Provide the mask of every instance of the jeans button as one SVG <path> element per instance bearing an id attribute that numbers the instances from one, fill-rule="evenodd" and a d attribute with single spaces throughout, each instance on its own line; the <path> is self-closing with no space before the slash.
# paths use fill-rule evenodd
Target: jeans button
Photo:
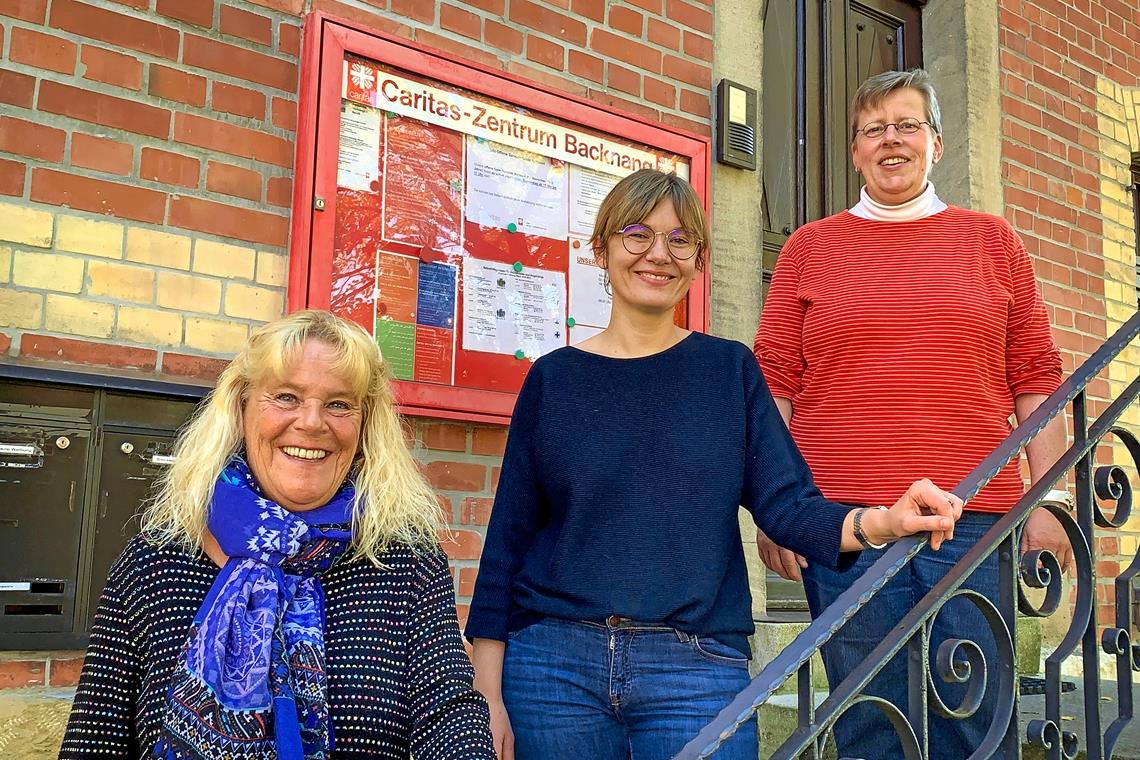
<path id="1" fill-rule="evenodd" d="M 611 627 L 616 627 L 621 623 L 622 619 L 619 615 L 612 615 L 606 618 L 606 623 Z"/>

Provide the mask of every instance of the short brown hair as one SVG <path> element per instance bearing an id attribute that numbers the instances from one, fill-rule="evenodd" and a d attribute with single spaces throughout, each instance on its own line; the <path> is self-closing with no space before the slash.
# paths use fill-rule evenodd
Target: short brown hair
<path id="1" fill-rule="evenodd" d="M 877 106 L 890 94 L 901 89 L 914 89 L 923 96 L 926 106 L 926 120 L 935 134 L 942 134 L 940 108 L 932 81 L 928 73 L 919 67 L 908 71 L 888 71 L 869 77 L 858 87 L 851 104 L 851 140 L 855 141 L 859 127 L 858 120 L 861 114 Z"/>
<path id="2" fill-rule="evenodd" d="M 661 201 L 667 198 L 671 201 L 683 228 L 694 234 L 700 242 L 696 263 L 697 270 L 703 270 L 708 257 L 710 230 L 701 202 L 690 184 L 673 173 L 664 173 L 654 169 L 641 169 L 625 177 L 612 188 L 599 207 L 591 240 L 591 246 L 596 256 L 602 255 L 610 238 L 629 225 L 641 223 Z"/>

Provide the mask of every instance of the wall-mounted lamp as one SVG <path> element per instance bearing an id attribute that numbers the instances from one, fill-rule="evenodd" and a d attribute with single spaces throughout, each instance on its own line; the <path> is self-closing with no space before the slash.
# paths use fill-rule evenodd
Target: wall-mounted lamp
<path id="1" fill-rule="evenodd" d="M 718 162 L 753 171 L 757 169 L 756 154 L 756 137 L 757 91 L 723 78 L 717 87 L 717 158 Z"/>

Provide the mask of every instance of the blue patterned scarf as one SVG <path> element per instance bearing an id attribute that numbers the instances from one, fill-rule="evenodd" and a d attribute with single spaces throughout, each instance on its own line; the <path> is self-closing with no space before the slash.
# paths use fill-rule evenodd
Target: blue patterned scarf
<path id="1" fill-rule="evenodd" d="M 220 475 L 209 510 L 207 526 L 229 559 L 221 570 L 193 622 L 168 693 L 166 709 L 154 756 L 166 760 L 185 760 L 201 758 L 278 758 L 282 760 L 325 760 L 333 744 L 326 692 L 323 591 L 318 579 L 343 554 L 349 543 L 354 488 L 347 481 L 326 505 L 307 512 L 292 513 L 261 495 L 246 462 L 235 456 Z"/>

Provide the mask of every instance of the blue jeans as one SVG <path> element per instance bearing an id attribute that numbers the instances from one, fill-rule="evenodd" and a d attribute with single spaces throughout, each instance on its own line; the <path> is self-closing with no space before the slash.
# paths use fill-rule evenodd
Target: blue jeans
<path id="1" fill-rule="evenodd" d="M 821 649 L 829 683 L 837 686 L 889 633 L 893 628 L 1002 516 L 967 511 L 955 528 L 954 539 L 935 552 L 926 547 L 902 570 Z M 930 662 L 934 685 L 947 707 L 953 709 L 961 703 L 965 685 L 943 683 L 938 676 L 934 659 L 942 640 L 964 639 L 976 642 L 986 656 L 988 684 L 981 708 L 967 720 L 948 720 L 930 711 L 928 721 L 929 760 L 966 760 L 984 738 L 994 712 L 996 646 L 991 631 L 977 608 L 968 599 L 956 598 L 947 603 L 934 620 L 930 635 Z M 851 709 L 834 725 L 839 757 L 866 760 L 895 760 L 904 756 L 898 738 L 882 712 L 874 705 L 862 704 Z M 882 556 L 883 551 L 865 550 L 853 567 L 840 573 L 812 563 L 803 573 L 806 594 L 813 620 Z M 907 650 L 905 646 L 870 683 L 865 692 L 887 699 L 906 714 L 908 701 Z M 995 601 L 998 589 L 998 564 L 995 552 L 982 563 L 961 587 L 977 590 Z"/>
<path id="2" fill-rule="evenodd" d="M 663 626 L 644 625 L 627 621 L 606 625 L 545 619 L 510 635 L 505 654 L 502 689 L 504 702 L 512 725 L 517 760 L 669 760 L 750 682 L 745 656 L 709 637 L 688 635 Z M 755 760 L 759 751 L 755 720 L 745 724 L 714 756 L 720 760 Z"/>

